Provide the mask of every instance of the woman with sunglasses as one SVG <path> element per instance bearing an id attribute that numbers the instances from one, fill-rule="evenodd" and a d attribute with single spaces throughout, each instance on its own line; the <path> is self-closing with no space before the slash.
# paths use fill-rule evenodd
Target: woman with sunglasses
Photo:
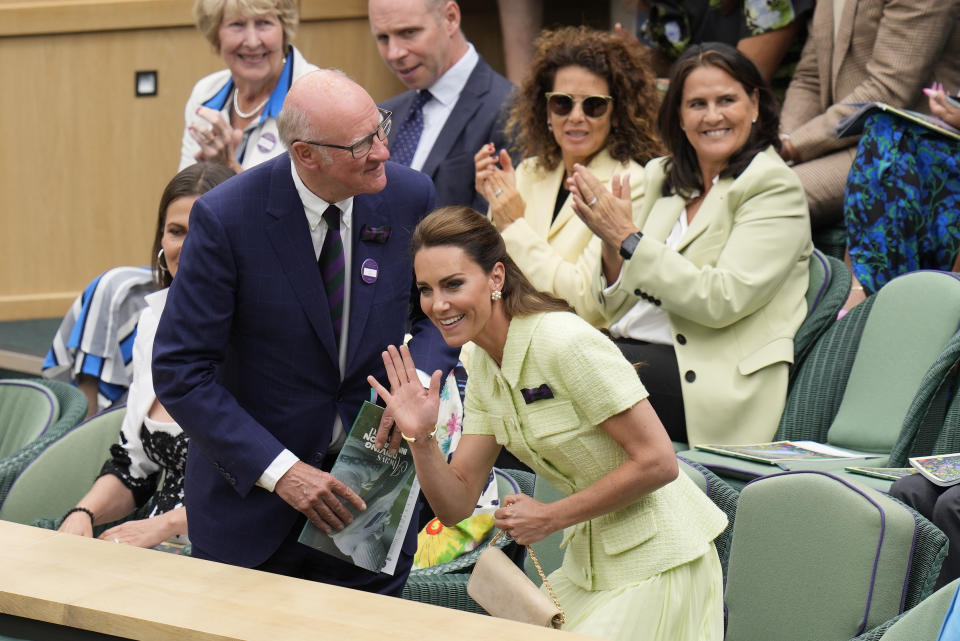
<path id="1" fill-rule="evenodd" d="M 803 188 L 795 173 L 780 159 L 776 100 L 754 64 L 735 48 L 718 42 L 692 46 L 674 65 L 657 124 L 670 155 L 647 164 L 645 192 L 639 207 L 629 200 L 630 183 L 626 176 L 614 178 L 612 194 L 585 166 L 578 166 L 569 184 L 577 213 L 602 240 L 602 273 L 594 281 L 594 294 L 602 301 L 612 337 L 630 361 L 645 363 L 638 371 L 651 395 L 651 402 L 674 441 L 697 443 L 750 443 L 768 441 L 773 437 L 785 402 L 795 332 L 805 317 L 809 258 L 812 251 L 808 210 Z"/>
<path id="2" fill-rule="evenodd" d="M 567 300 L 587 321 L 599 326 L 603 322 L 598 302 L 590 292 L 590 277 L 599 260 L 600 246 L 589 229 L 575 216 L 566 183 L 576 163 L 588 166 L 604 183 L 617 173 L 629 173 L 635 188 L 631 196 L 638 203 L 643 190 L 643 164 L 663 152 L 653 127 L 658 94 L 644 53 L 617 35 L 582 27 L 570 27 L 544 32 L 538 37 L 532 68 L 511 109 L 507 126 L 523 159 L 515 171 L 507 153 L 488 143 L 475 156 L 477 190 L 489 203 L 491 220 L 503 235 L 510 256 L 536 288 Z"/>

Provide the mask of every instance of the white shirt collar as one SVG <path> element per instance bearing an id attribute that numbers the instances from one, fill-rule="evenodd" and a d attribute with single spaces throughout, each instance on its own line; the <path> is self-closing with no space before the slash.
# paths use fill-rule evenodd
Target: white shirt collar
<path id="1" fill-rule="evenodd" d="M 312 192 L 303 182 L 297 171 L 295 164 L 291 158 L 291 171 L 294 184 L 303 206 L 311 231 L 315 231 L 322 221 L 322 216 L 330 204 L 334 204 L 341 210 L 341 226 L 349 229 L 351 221 L 353 196 L 335 203 L 329 203 Z"/>
<path id="2" fill-rule="evenodd" d="M 462 57 L 443 74 L 428 89 L 433 98 L 449 108 L 453 107 L 479 60 L 479 56 L 472 44 L 467 42 L 468 48 Z"/>

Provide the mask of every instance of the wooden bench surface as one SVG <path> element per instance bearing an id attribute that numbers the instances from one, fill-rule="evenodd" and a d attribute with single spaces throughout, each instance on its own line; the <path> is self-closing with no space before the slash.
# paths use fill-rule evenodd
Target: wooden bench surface
<path id="1" fill-rule="evenodd" d="M 274 640 L 318 639 L 448 641 L 451 637 L 469 639 L 576 640 L 582 636 L 434 606 L 170 554 L 121 545 L 0 521 L 0 612 L 46 622 L 130 638 L 163 640 L 170 639 L 220 640 L 225 639 Z"/>

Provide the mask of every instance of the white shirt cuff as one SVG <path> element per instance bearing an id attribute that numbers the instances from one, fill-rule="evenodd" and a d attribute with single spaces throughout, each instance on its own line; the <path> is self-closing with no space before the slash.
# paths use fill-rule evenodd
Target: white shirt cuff
<path id="1" fill-rule="evenodd" d="M 299 461 L 298 457 L 285 448 L 271 463 L 256 482 L 257 485 L 271 492 L 273 492 L 277 483 L 282 477 L 295 463 Z"/>

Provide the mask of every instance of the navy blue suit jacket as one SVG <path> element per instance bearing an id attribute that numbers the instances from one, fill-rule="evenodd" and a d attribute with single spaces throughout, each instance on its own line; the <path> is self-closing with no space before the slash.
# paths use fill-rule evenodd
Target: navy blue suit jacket
<path id="1" fill-rule="evenodd" d="M 488 203 L 474 190 L 474 156 L 485 143 L 494 142 L 498 150 L 507 146 L 504 133 L 505 115 L 514 87 L 508 80 L 496 72 L 481 58 L 474 69 L 441 131 L 421 170 L 433 180 L 437 194 L 437 206 L 458 205 L 470 206 L 479 211 L 486 212 Z M 391 149 L 396 136 L 407 116 L 417 92 L 412 89 L 386 101 L 380 107 L 392 111 L 394 124 L 388 142 Z"/>
<path id="2" fill-rule="evenodd" d="M 407 327 L 415 336 L 410 346 L 419 368 L 451 370 L 457 358 L 416 304 L 409 306 L 413 274 L 409 240 L 416 223 L 433 208 L 434 191 L 426 176 L 393 163 L 386 163 L 387 186 L 381 193 L 355 196 L 352 220 L 351 294 L 346 370 L 341 380 L 332 324 L 304 210 L 292 179 L 289 155 L 283 154 L 227 181 L 199 199 L 191 211 L 189 231 L 155 341 L 153 371 L 156 395 L 191 439 L 184 486 L 191 541 L 223 562 L 249 567 L 260 565 L 276 551 L 300 515 L 277 495 L 254 485 L 268 466 L 286 447 L 303 461 L 319 467 L 327 451 L 336 413 L 348 430 L 363 400 L 369 398 L 368 373 L 385 381 L 381 353 L 387 344 L 400 344 Z M 359 240 L 363 226 L 393 227 L 386 243 Z M 379 277 L 371 285 L 360 279 L 360 264 L 371 258 L 379 265 Z M 397 573 L 408 571 L 410 559 L 401 558 Z"/>

